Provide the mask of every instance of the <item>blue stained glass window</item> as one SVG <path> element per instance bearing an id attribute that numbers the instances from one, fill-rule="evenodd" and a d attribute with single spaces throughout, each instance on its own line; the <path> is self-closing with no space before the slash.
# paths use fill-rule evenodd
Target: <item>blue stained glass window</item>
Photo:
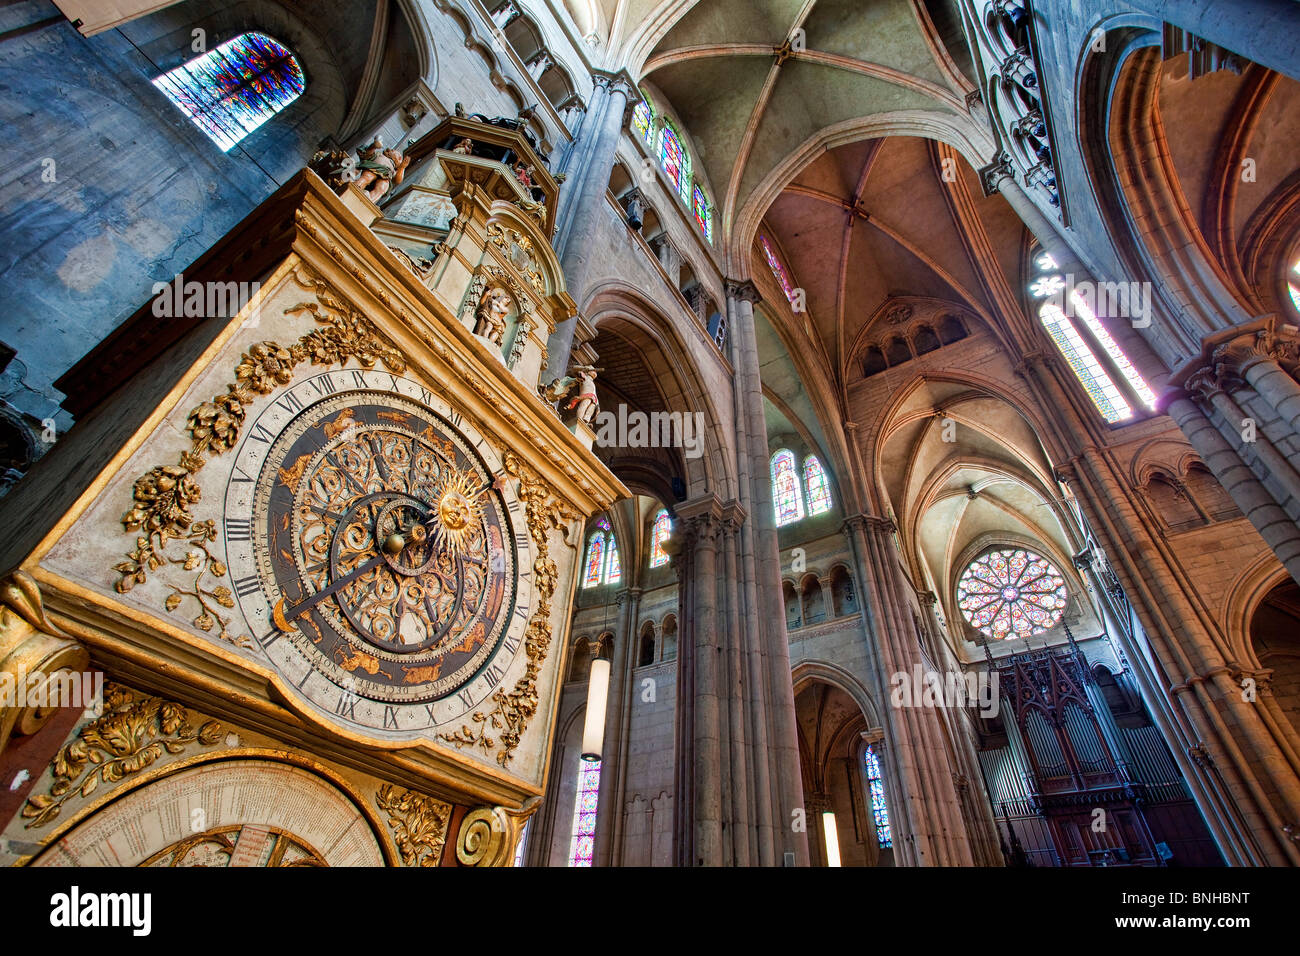
<path id="1" fill-rule="evenodd" d="M 672 529 L 671 520 L 666 510 L 660 510 L 657 515 L 653 524 L 651 540 L 650 568 L 657 568 L 666 563 L 669 559 L 668 555 L 663 546 L 665 542 L 671 534 Z"/>
<path id="2" fill-rule="evenodd" d="M 591 867 L 593 862 L 594 838 L 598 801 L 601 761 L 582 761 L 579 768 L 572 837 L 568 863 L 569 867 Z"/>
<path id="3" fill-rule="evenodd" d="M 244 138 L 299 97 L 305 91 L 305 79 L 298 59 L 283 45 L 261 33 L 245 33 L 153 80 L 154 84 L 224 151 L 228 151 Z"/>
<path id="4" fill-rule="evenodd" d="M 804 508 L 803 495 L 796 468 L 794 454 L 785 448 L 773 455 L 771 462 L 771 476 L 776 523 L 780 526 L 799 520 L 804 517 Z"/>
<path id="5" fill-rule="evenodd" d="M 804 476 L 808 502 L 808 515 L 817 515 L 830 510 L 832 504 L 829 483 L 819 459 L 815 456 L 810 456 L 805 460 L 804 469 Z"/>
<path id="6" fill-rule="evenodd" d="M 886 805 L 883 781 L 879 760 L 872 747 L 868 745 L 865 750 L 864 760 L 872 813 L 877 835 L 879 848 L 892 848 L 892 830 Z"/>

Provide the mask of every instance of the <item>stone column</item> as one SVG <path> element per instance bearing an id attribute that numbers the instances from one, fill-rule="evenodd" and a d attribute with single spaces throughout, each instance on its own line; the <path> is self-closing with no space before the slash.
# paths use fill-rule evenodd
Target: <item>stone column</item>
<path id="1" fill-rule="evenodd" d="M 870 613 L 872 634 L 880 651 L 877 692 L 882 703 L 889 739 L 894 742 L 892 766 L 898 777 L 898 791 L 909 829 L 900 833 L 895 849 L 905 845 L 901 860 L 919 865 L 974 865 L 970 836 L 966 831 L 954 779 L 954 764 L 938 713 L 926 706 L 892 706 L 891 677 L 901 673 L 910 680 L 915 669 L 926 670 L 906 595 L 908 586 L 901 573 L 893 538 L 894 526 L 891 520 L 860 514 L 847 522 L 865 558 L 864 590 L 872 599 L 863 603 Z"/>
<path id="2" fill-rule="evenodd" d="M 674 862 L 678 866 L 720 865 L 723 859 L 722 814 L 722 737 L 725 732 L 720 720 L 719 687 L 725 649 L 720 644 L 717 609 L 717 557 L 722 503 L 713 494 L 678 506 L 672 559 L 679 572 L 679 636 L 676 743 L 676 796 L 674 838 Z"/>
<path id="3" fill-rule="evenodd" d="M 758 864 L 781 865 L 785 853 L 793 853 L 796 865 L 808 865 L 807 833 L 797 833 L 791 828 L 792 812 L 804 807 L 788 641 L 781 585 L 780 555 L 773 504 L 753 304 L 761 299 L 752 283 L 729 280 L 726 284 L 736 375 L 734 380 L 737 435 L 743 435 L 737 446 L 746 449 L 746 460 L 740 464 L 742 502 L 750 517 L 742 531 L 741 549 L 753 568 L 752 579 L 747 586 L 749 634 L 753 635 L 748 655 L 753 722 L 756 793 L 755 817 L 758 830 Z"/>
<path id="4" fill-rule="evenodd" d="M 1300 581 L 1300 530 L 1262 484 L 1229 443 L 1197 405 L 1183 392 L 1167 405 L 1167 411 L 1215 477 L 1264 539 L 1295 580 Z"/>
<path id="5" fill-rule="evenodd" d="M 652 248 L 665 271 L 673 288 L 677 288 L 680 284 L 681 268 L 682 262 L 680 254 L 672 244 L 666 235 L 660 235 L 651 242 Z"/>
<path id="6" fill-rule="evenodd" d="M 625 800 L 628 754 L 627 730 L 634 688 L 631 673 L 636 664 L 639 651 L 636 629 L 642 589 L 628 586 L 617 593 L 618 613 L 615 624 L 611 674 L 604 733 L 601 780 L 594 845 L 595 866 L 620 865 L 622 850 L 623 811 Z"/>
<path id="7" fill-rule="evenodd" d="M 602 251 L 596 243 L 600 220 L 605 212 L 605 198 L 629 99 L 637 95 L 634 81 L 624 70 L 616 74 L 595 70 L 592 77 L 596 85 L 586 127 L 590 128 L 591 145 L 570 178 L 578 187 L 578 191 L 568 199 L 566 208 L 562 209 L 556 240 L 557 247 L 562 249 L 561 262 L 569 295 L 581 306 L 592 262 Z M 566 374 L 577 321 L 576 316 L 560 322 L 548 342 L 548 366 L 541 377 L 544 384 Z"/>

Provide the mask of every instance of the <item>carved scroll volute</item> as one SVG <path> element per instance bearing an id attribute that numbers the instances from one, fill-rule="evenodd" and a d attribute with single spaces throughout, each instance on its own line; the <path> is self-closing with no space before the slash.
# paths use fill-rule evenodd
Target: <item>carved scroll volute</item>
<path id="1" fill-rule="evenodd" d="M 36 582 L 25 572 L 17 571 L 0 584 L 0 754 L 4 751 L 11 736 L 24 736 L 36 733 L 54 712 L 54 707 L 25 703 L 29 701 L 58 703 L 56 674 L 84 671 L 90 661 L 87 649 L 60 630 L 47 617 Z M 25 688 L 25 694 L 19 694 L 19 687 Z"/>
<path id="2" fill-rule="evenodd" d="M 519 811 L 500 807 L 477 807 L 465 815 L 458 832 L 456 851 L 458 860 L 462 865 L 478 867 L 511 867 L 525 823 L 540 804 L 540 798 L 532 797 Z"/>

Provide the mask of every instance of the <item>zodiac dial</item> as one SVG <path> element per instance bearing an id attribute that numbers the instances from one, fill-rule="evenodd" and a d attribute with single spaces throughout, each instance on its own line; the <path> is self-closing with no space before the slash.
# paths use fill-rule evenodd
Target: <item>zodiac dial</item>
<path id="1" fill-rule="evenodd" d="M 531 602 L 531 547 L 512 484 L 490 446 L 468 429 L 457 414 L 416 383 L 385 374 L 335 371 L 306 380 L 283 394 L 258 417 L 240 449 L 227 493 L 226 537 L 236 597 L 264 652 L 303 694 L 338 717 L 382 731 L 417 731 L 457 719 L 500 684 L 517 650 Z"/>

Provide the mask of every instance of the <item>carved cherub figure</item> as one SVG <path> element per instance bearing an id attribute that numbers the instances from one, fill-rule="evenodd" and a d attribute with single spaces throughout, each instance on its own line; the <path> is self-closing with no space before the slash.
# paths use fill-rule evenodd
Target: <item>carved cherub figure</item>
<path id="1" fill-rule="evenodd" d="M 463 155 L 471 155 L 473 150 L 473 141 L 466 137 L 459 140 L 452 148 L 451 152 Z"/>
<path id="2" fill-rule="evenodd" d="M 373 202 L 382 198 L 393 185 L 399 185 L 402 181 L 405 170 L 410 162 L 410 158 L 405 156 L 396 148 L 384 148 L 382 139 L 378 134 L 370 144 L 358 148 L 359 161 L 356 168 L 361 172 L 355 182 Z"/>

